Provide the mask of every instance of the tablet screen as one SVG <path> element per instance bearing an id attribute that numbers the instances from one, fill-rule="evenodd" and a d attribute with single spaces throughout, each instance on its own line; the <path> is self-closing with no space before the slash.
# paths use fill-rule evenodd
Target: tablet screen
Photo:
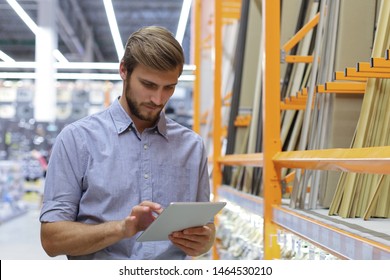
<path id="1" fill-rule="evenodd" d="M 156 219 L 137 239 L 137 242 L 169 240 L 168 236 L 173 232 L 193 227 L 202 226 L 213 221 L 213 217 L 226 205 L 226 202 L 172 202 Z"/>

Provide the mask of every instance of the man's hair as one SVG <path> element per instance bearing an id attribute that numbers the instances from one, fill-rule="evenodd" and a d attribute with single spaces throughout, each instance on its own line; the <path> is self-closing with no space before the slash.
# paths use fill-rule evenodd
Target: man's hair
<path id="1" fill-rule="evenodd" d="M 156 70 L 169 71 L 173 70 L 179 67 L 181 75 L 183 69 L 184 61 L 184 55 L 182 47 L 169 30 L 162 27 L 156 26 L 147 26 L 149 27 L 144 27 L 131 34 L 127 41 L 124 55 L 122 59 L 127 70 L 127 75 L 131 75 L 135 67 L 140 64 Z"/>

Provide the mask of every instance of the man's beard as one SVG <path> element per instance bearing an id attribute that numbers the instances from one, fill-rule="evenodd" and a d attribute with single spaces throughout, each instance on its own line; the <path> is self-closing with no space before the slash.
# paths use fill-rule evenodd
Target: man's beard
<path id="1" fill-rule="evenodd" d="M 152 122 L 156 122 L 159 117 L 160 113 L 163 108 L 163 106 L 158 106 L 153 103 L 150 102 L 146 103 L 138 103 L 131 97 L 133 96 L 132 91 L 130 84 L 129 79 L 127 79 L 125 97 L 130 111 L 132 115 L 133 115 L 139 119 L 145 121 Z M 146 105 L 150 107 L 159 107 L 160 109 L 157 114 L 153 115 L 154 114 L 146 114 L 141 112 L 141 106 L 142 104 Z"/>

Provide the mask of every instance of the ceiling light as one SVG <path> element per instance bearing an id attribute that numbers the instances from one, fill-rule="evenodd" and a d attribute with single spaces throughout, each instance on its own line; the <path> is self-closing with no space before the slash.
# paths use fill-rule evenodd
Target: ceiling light
<path id="1" fill-rule="evenodd" d="M 183 3 L 181 12 L 178 24 L 178 26 L 176 34 L 176 38 L 180 44 L 182 44 L 187 24 L 191 6 L 192 2 L 192 0 L 183 0 Z"/>
<path id="2" fill-rule="evenodd" d="M 1 59 L 5 62 L 14 62 L 16 61 L 5 53 L 0 50 L 0 59 Z"/>
<path id="3" fill-rule="evenodd" d="M 118 62 L 111 63 L 95 62 L 55 62 L 54 67 L 58 69 L 81 69 L 86 70 L 90 69 L 97 70 L 118 70 L 119 66 Z M 24 62 L 6 61 L 4 62 L 0 62 L 0 69 L 6 68 L 11 69 L 32 69 L 36 68 L 36 62 Z M 184 71 L 192 71 L 196 69 L 195 65 L 190 65 L 186 64 L 183 68 Z"/>
<path id="4" fill-rule="evenodd" d="M 123 45 L 118 27 L 113 7 L 112 2 L 111 0 L 103 0 L 105 9 L 111 32 L 113 38 L 119 61 L 122 59 L 124 51 Z"/>
<path id="5" fill-rule="evenodd" d="M 108 80 L 113 81 L 117 81 L 121 80 L 120 74 L 102 73 L 54 73 L 54 78 L 58 80 L 101 80 L 106 81 Z M 33 72 L 0 72 L 0 79 L 36 79 L 37 74 Z M 179 81 L 187 81 L 191 82 L 195 79 L 194 75 L 182 75 L 179 77 Z"/>
<path id="6" fill-rule="evenodd" d="M 25 11 L 19 4 L 16 0 L 6 0 L 9 4 L 34 34 L 37 35 L 39 28 L 37 24 L 35 23 Z M 53 54 L 58 61 L 63 62 L 68 61 L 58 49 L 57 49 L 53 51 Z"/>
<path id="7" fill-rule="evenodd" d="M 36 24 L 30 17 L 23 9 L 16 0 L 7 0 L 8 3 L 25 23 L 35 35 L 36 35 L 38 31 L 38 27 Z"/>

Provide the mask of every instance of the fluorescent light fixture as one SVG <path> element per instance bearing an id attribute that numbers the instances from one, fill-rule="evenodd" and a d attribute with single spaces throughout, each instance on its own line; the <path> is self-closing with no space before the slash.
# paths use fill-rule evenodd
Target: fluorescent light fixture
<path id="1" fill-rule="evenodd" d="M 36 35 L 38 31 L 38 27 L 37 25 L 24 10 L 19 4 L 16 0 L 7 0 L 7 1 L 9 4 L 24 22 L 35 35 Z"/>
<path id="2" fill-rule="evenodd" d="M 53 56 L 59 61 L 57 62 L 64 63 L 69 63 L 69 62 L 66 58 L 58 49 L 54 49 L 53 52 Z"/>
<path id="3" fill-rule="evenodd" d="M 192 0 L 183 0 L 183 3 L 181 12 L 180 16 L 177 30 L 176 34 L 176 38 L 179 43 L 182 44 L 187 24 L 191 6 L 192 2 Z"/>
<path id="4" fill-rule="evenodd" d="M 102 73 L 55 73 L 54 75 L 55 79 L 60 80 L 101 80 L 105 81 L 109 80 L 113 81 L 117 81 L 121 80 L 120 74 Z M 0 72 L 0 79 L 36 79 L 37 74 L 33 72 Z M 183 75 L 179 77 L 179 81 L 183 81 L 191 82 L 195 80 L 194 75 Z"/>
<path id="5" fill-rule="evenodd" d="M 124 52 L 123 44 L 122 41 L 118 27 L 113 7 L 112 2 L 111 0 L 103 0 L 106 13 L 110 28 L 111 32 L 113 38 L 119 61 L 122 59 Z"/>
<path id="6" fill-rule="evenodd" d="M 54 75 L 55 79 L 60 80 L 121 80 L 121 78 L 119 74 L 113 74 L 93 73 L 54 73 Z M 36 79 L 37 75 L 36 73 L 32 72 L 0 72 L 0 79 Z"/>
<path id="7" fill-rule="evenodd" d="M 19 69 L 17 68 L 24 69 L 35 68 L 36 64 L 35 62 L 13 62 L 7 61 L 9 62 L 0 62 L 0 69 L 3 68 L 14 68 Z"/>
<path id="8" fill-rule="evenodd" d="M 110 63 L 88 62 L 72 62 L 64 63 L 58 62 L 60 63 L 55 63 L 55 67 L 58 69 L 81 69 L 86 70 L 90 69 L 99 70 L 114 70 L 119 71 L 119 64 L 118 62 L 114 63 Z"/>
<path id="9" fill-rule="evenodd" d="M 0 49 L 0 59 L 1 59 L 5 62 L 15 62 L 15 60 L 2 51 Z"/>
<path id="10" fill-rule="evenodd" d="M 37 35 L 39 28 L 37 24 L 35 23 L 25 11 L 19 4 L 16 0 L 6 0 L 9 4 L 34 34 Z M 58 49 L 57 49 L 53 51 L 53 54 L 58 61 L 63 62 L 68 61 Z"/>
<path id="11" fill-rule="evenodd" d="M 99 70 L 114 70 L 119 71 L 119 62 L 110 63 L 90 62 L 55 62 L 54 67 L 58 69 L 79 69 L 86 70 L 90 69 Z M 24 62 L 6 61 L 4 62 L 0 62 L 0 69 L 6 68 L 13 69 L 32 69 L 36 68 L 36 62 Z M 196 69 L 195 65 L 190 65 L 186 64 L 183 68 L 184 71 L 192 71 Z"/>

